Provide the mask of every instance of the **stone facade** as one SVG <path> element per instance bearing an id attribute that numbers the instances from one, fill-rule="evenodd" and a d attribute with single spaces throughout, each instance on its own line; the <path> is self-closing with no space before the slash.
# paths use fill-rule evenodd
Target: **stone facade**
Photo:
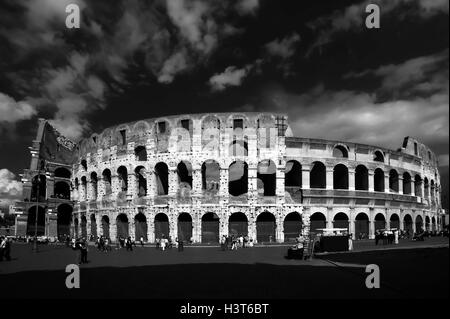
<path id="1" fill-rule="evenodd" d="M 112 127 L 79 142 L 65 164 L 51 166 L 48 171 L 47 194 L 51 191 L 55 170 L 59 167 L 70 167 L 70 196 L 73 207 L 70 226 L 72 234 L 80 236 L 105 235 L 114 240 L 119 236 L 143 237 L 151 243 L 160 235 L 176 238 L 187 233 L 194 242 L 210 241 L 205 238 L 217 238 L 237 229 L 239 233 L 246 233 L 256 241 L 282 242 L 292 238 L 293 232 L 302 232 L 305 236 L 320 225 L 328 227 L 346 225 L 352 234 L 365 232 L 372 238 L 376 228 L 395 227 L 416 231 L 416 226 L 438 231 L 441 223 L 440 181 L 436 156 L 426 146 L 411 138 L 405 138 L 402 147 L 396 151 L 362 144 L 293 137 L 285 115 L 265 113 L 221 113 L 217 114 L 192 114 L 137 121 Z M 24 217 L 31 207 L 23 205 Z M 54 206 L 54 212 L 61 213 L 58 206 Z"/>

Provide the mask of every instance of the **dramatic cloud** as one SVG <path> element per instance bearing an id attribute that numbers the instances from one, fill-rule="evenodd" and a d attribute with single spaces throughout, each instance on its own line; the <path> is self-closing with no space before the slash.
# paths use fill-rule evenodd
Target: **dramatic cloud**
<path id="1" fill-rule="evenodd" d="M 183 37 L 187 39 L 194 48 L 204 53 L 209 53 L 217 44 L 217 26 L 215 22 L 211 17 L 211 8 L 208 4 L 208 2 L 196 1 L 174 0 L 166 0 L 168 14 L 171 19 L 173 24 L 177 26 Z"/>
<path id="2" fill-rule="evenodd" d="M 269 54 L 273 56 L 278 56 L 285 59 L 290 57 L 295 54 L 295 46 L 300 40 L 300 36 L 296 33 L 295 33 L 280 40 L 277 39 L 267 43 L 265 47 Z"/>
<path id="3" fill-rule="evenodd" d="M 259 7 L 259 0 L 241 0 L 236 4 L 236 8 L 239 14 L 243 15 L 250 14 L 255 14 L 257 11 Z"/>
<path id="4" fill-rule="evenodd" d="M 306 24 L 315 32 L 319 34 L 314 42 L 310 46 L 305 56 L 309 56 L 317 49 L 321 50 L 323 46 L 333 41 L 333 37 L 340 32 L 347 31 L 360 32 L 365 29 L 365 18 L 369 15 L 365 11 L 368 4 L 377 4 L 380 8 L 381 14 L 384 20 L 396 9 L 404 5 L 407 9 L 403 13 L 396 16 L 396 20 L 401 20 L 407 15 L 412 15 L 423 19 L 430 18 L 439 13 L 444 13 L 448 14 L 449 10 L 449 2 L 445 0 L 367 0 L 358 4 L 354 4 L 341 10 L 337 10 L 326 16 L 322 16 Z"/>
<path id="5" fill-rule="evenodd" d="M 370 93 L 347 90 L 335 91 L 325 89 L 322 84 L 303 94 L 290 94 L 278 88 L 266 94 L 267 107 L 276 105 L 277 110 L 289 113 L 291 126 L 296 135 L 301 136 L 321 138 L 333 138 L 338 140 L 359 142 L 388 147 L 392 149 L 396 149 L 401 146 L 402 138 L 406 136 L 413 136 L 436 151 L 449 143 L 449 93 L 448 66 L 441 67 L 442 62 L 448 61 L 448 51 L 440 54 L 412 59 L 396 65 L 381 66 L 375 70 L 366 70 L 357 74 L 349 73 L 347 77 L 362 77 L 370 74 L 379 77 L 382 85 L 376 90 Z M 388 91 L 398 91 L 397 94 L 392 94 L 390 99 L 380 101 L 378 95 L 384 95 Z M 419 90 L 421 94 L 409 94 Z"/>
<path id="6" fill-rule="evenodd" d="M 9 205 L 13 203 L 21 197 L 22 193 L 22 184 L 20 181 L 16 180 L 16 176 L 12 172 L 7 169 L 0 169 L 0 200 L 1 198 L 0 206 L 5 206 Z"/>
<path id="7" fill-rule="evenodd" d="M 173 80 L 175 75 L 187 68 L 186 54 L 183 50 L 182 52 L 178 52 L 173 55 L 165 61 L 163 66 L 158 77 L 158 81 L 162 83 L 171 83 Z"/>
<path id="8" fill-rule="evenodd" d="M 17 102 L 11 97 L 7 95 L 0 92 L 0 126 L 2 122 L 14 123 L 18 121 L 28 119 L 37 113 L 34 107 L 25 101 L 21 101 Z"/>
<path id="9" fill-rule="evenodd" d="M 240 86 L 243 80 L 247 75 L 251 68 L 249 65 L 243 68 L 238 69 L 234 66 L 227 67 L 223 73 L 213 75 L 209 80 L 209 83 L 212 89 L 216 91 L 221 91 L 230 86 Z"/>

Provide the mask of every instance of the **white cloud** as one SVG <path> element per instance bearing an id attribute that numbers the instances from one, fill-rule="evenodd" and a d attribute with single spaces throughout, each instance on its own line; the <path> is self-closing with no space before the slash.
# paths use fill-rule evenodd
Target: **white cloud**
<path id="1" fill-rule="evenodd" d="M 449 154 L 441 154 L 443 155 L 439 155 L 438 159 L 439 163 L 440 168 L 441 167 L 444 167 L 449 166 Z"/>
<path id="2" fill-rule="evenodd" d="M 159 74 L 158 78 L 158 82 L 167 84 L 173 81 L 175 75 L 187 68 L 186 58 L 185 56 L 185 52 L 177 52 L 164 62 L 164 64 Z"/>
<path id="3" fill-rule="evenodd" d="M 0 169 L 0 197 L 1 201 L 0 205 L 5 206 L 11 204 L 16 200 L 20 199 L 22 195 L 22 183 L 16 179 L 16 176 L 12 172 L 7 169 Z"/>
<path id="4" fill-rule="evenodd" d="M 236 8 L 239 14 L 243 15 L 250 14 L 255 14 L 258 9 L 260 4 L 259 1 L 260 0 L 241 0 L 236 4 Z"/>
<path id="5" fill-rule="evenodd" d="M 300 37 L 297 33 L 293 33 L 293 34 L 282 39 L 281 40 L 277 39 L 270 42 L 265 45 L 265 47 L 269 54 L 273 56 L 278 56 L 286 59 L 287 58 L 291 57 L 295 52 L 295 45 L 300 41 Z"/>
<path id="6" fill-rule="evenodd" d="M 198 50 L 206 54 L 212 51 L 217 44 L 217 26 L 214 20 L 211 16 L 211 8 L 207 2 L 178 0 L 166 0 L 168 14 L 171 19 L 173 24 L 177 26 L 182 36 L 192 45 Z"/>
<path id="7" fill-rule="evenodd" d="M 0 92 L 0 125 L 2 121 L 3 122 L 14 123 L 18 121 L 28 119 L 37 113 L 36 109 L 32 105 L 25 101 L 16 101 L 11 97 L 7 95 Z"/>
<path id="8" fill-rule="evenodd" d="M 247 75 L 251 67 L 249 66 L 243 67 L 245 68 L 238 69 L 234 66 L 229 66 L 231 67 L 227 67 L 223 73 L 215 74 L 209 79 L 209 83 L 212 89 L 216 91 L 220 91 L 224 89 L 229 86 L 239 86 Z"/>
<path id="9" fill-rule="evenodd" d="M 323 46 L 333 41 L 333 37 L 339 32 L 353 30 L 351 31 L 360 32 L 365 29 L 363 24 L 367 15 L 365 9 L 368 4 L 377 4 L 380 8 L 382 17 L 385 18 L 395 9 L 401 6 L 408 6 L 413 8 L 402 12 L 395 17 L 397 20 L 401 20 L 408 16 L 412 16 L 427 19 L 432 17 L 438 13 L 449 13 L 449 5 L 448 0 L 366 0 L 358 4 L 351 5 L 342 10 L 337 10 L 328 15 L 322 16 L 314 20 L 307 23 L 308 27 L 318 34 L 317 38 L 311 45 L 306 53 L 307 57 L 317 49 L 321 50 Z"/>

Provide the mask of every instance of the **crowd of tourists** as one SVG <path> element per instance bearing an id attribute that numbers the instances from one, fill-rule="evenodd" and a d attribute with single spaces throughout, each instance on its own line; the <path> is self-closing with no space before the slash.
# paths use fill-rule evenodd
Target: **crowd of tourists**
<path id="1" fill-rule="evenodd" d="M 220 238 L 220 243 L 222 250 L 236 250 L 239 248 L 244 248 L 253 247 L 254 243 L 253 244 L 253 240 L 251 237 L 250 239 L 248 235 L 242 236 L 244 235 L 230 235 L 232 236 L 223 235 L 221 239 Z"/>

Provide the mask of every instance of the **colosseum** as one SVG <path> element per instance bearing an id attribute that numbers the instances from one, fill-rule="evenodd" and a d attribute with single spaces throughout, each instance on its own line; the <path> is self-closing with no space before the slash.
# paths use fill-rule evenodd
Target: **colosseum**
<path id="1" fill-rule="evenodd" d="M 258 113 L 219 113 L 215 114 L 192 114 L 141 120 L 108 128 L 76 143 L 64 137 L 46 120 L 40 119 L 36 138 L 30 148 L 31 158 L 30 168 L 23 172 L 23 200 L 15 204 L 18 235 L 33 235 L 36 229 L 37 234 L 56 237 L 67 234 L 91 238 L 101 234 L 114 240 L 123 235 L 152 242 L 163 236 L 206 243 L 218 242 L 220 236 L 228 234 L 246 234 L 256 242 L 285 242 L 325 227 L 347 227 L 353 236 L 363 234 L 372 239 L 376 229 L 393 227 L 414 232 L 420 229 L 437 230 L 441 229 L 441 187 L 436 156 L 430 149 L 412 137 L 405 137 L 400 148 L 396 150 L 362 144 L 293 136 L 286 114 Z M 35 226 L 37 212 L 37 230 Z"/>

